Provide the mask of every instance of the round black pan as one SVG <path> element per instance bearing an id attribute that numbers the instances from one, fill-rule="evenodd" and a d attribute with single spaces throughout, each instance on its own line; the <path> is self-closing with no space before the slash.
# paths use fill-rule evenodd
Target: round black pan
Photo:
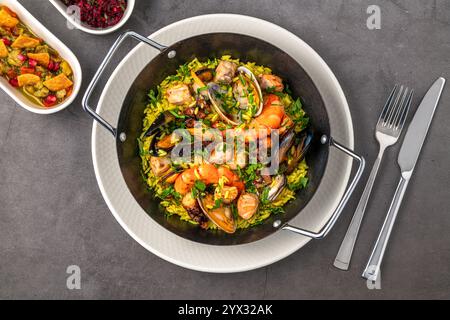
<path id="1" fill-rule="evenodd" d="M 275 219 L 286 223 L 299 214 L 313 196 L 319 185 L 328 161 L 329 145 L 320 143 L 319 139 L 322 134 L 330 136 L 329 119 L 321 95 L 309 76 L 297 62 L 287 54 L 278 48 L 264 41 L 244 35 L 227 33 L 212 33 L 193 37 L 174 44 L 165 50 L 148 63 L 135 80 L 131 86 L 124 101 L 117 127 L 117 132 L 125 132 L 127 136 L 126 142 L 122 142 L 117 139 L 117 149 L 120 166 L 124 178 L 129 189 L 136 200 L 149 216 L 165 228 L 181 237 L 197 242 L 214 245 L 237 245 L 257 241 L 278 231 L 272 225 Z M 174 74 L 179 66 L 195 58 L 201 61 L 210 58 L 219 58 L 224 55 L 230 55 L 243 61 L 253 61 L 260 65 L 270 66 L 274 73 L 282 77 L 289 86 L 295 97 L 300 97 L 303 103 L 304 108 L 310 119 L 310 125 L 315 135 L 315 140 L 306 159 L 309 166 L 309 183 L 307 189 L 299 191 L 295 199 L 286 206 L 284 214 L 273 216 L 260 225 L 244 230 L 239 230 L 234 234 L 227 234 L 221 231 L 208 231 L 186 222 L 182 221 L 176 216 L 167 217 L 159 204 L 159 200 L 148 189 L 141 175 L 141 162 L 137 140 L 142 131 L 143 112 L 148 102 L 147 95 L 150 89 L 154 89 L 167 75 Z M 175 58 L 169 59 L 167 53 L 173 50 L 177 53 Z"/>

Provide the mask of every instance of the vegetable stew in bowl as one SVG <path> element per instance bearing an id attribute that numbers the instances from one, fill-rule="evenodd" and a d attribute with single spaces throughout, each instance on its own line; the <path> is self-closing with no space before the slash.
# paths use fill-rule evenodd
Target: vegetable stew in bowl
<path id="1" fill-rule="evenodd" d="M 7 79 L 10 85 L 18 89 L 30 100 L 39 107 L 44 108 L 52 108 L 64 102 L 67 98 L 71 96 L 73 89 L 73 72 L 71 67 L 68 62 L 63 59 L 56 50 L 51 47 L 42 39 L 37 36 L 29 27 L 22 23 L 18 15 L 6 6 L 0 6 L 0 75 Z"/>

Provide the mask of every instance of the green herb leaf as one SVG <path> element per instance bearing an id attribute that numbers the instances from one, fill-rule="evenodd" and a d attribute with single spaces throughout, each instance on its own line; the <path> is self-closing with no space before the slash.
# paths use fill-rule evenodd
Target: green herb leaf
<path id="1" fill-rule="evenodd" d="M 187 118 L 183 115 L 179 115 L 176 111 L 172 110 L 169 110 L 170 113 L 175 117 L 179 119 L 184 119 Z"/>
<path id="2" fill-rule="evenodd" d="M 215 202 L 215 204 L 213 208 L 212 209 L 214 210 L 220 208 L 222 204 L 223 200 L 221 199 L 216 199 Z"/>
<path id="3" fill-rule="evenodd" d="M 268 197 L 270 189 L 267 187 L 266 186 L 263 190 L 262 194 L 261 195 L 261 203 L 264 205 L 266 205 L 270 203 L 270 200 L 269 202 Z"/>
<path id="4" fill-rule="evenodd" d="M 203 181 L 197 180 L 195 183 L 194 187 L 198 190 L 203 192 L 204 191 L 206 190 L 206 185 Z"/>

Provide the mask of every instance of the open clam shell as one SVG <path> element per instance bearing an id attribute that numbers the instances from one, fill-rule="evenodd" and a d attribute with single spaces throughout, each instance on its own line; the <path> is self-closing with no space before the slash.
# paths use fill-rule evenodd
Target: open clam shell
<path id="1" fill-rule="evenodd" d="M 287 181 L 286 176 L 284 175 L 278 175 L 274 177 L 270 186 L 270 188 L 267 199 L 270 201 L 274 201 L 281 193 L 286 185 Z"/>
<path id="2" fill-rule="evenodd" d="M 198 201 L 200 207 L 205 215 L 217 226 L 222 230 L 227 233 L 231 234 L 235 233 L 237 226 L 231 208 L 228 206 L 221 205 L 221 206 L 215 209 L 215 203 L 214 199 L 212 195 L 208 195 L 203 198 L 199 198 Z"/>
<path id="3" fill-rule="evenodd" d="M 222 89 L 217 83 L 212 82 L 207 85 L 208 89 L 208 96 L 214 109 L 224 121 L 234 126 L 240 125 L 243 121 L 236 115 L 232 115 L 226 112 L 223 106 L 223 100 L 220 98 L 227 93 L 227 92 Z"/>
<path id="4" fill-rule="evenodd" d="M 247 80 L 248 80 L 249 84 L 251 87 L 255 94 L 255 102 L 257 105 L 257 111 L 254 116 L 256 116 L 255 117 L 260 115 L 263 109 L 263 95 L 258 81 L 256 77 L 253 73 L 252 71 L 245 67 L 242 66 L 237 69 L 238 73 L 242 74 L 247 78 L 243 78 Z"/>

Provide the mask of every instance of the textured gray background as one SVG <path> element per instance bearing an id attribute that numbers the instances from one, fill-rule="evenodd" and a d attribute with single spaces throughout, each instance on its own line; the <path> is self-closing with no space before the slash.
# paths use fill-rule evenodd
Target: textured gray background
<path id="1" fill-rule="evenodd" d="M 92 122 L 81 110 L 81 93 L 73 105 L 56 115 L 41 116 L 30 113 L 19 107 L 4 92 L 0 93 L 0 298 L 169 298 L 204 298 L 217 299 L 240 298 L 267 299 L 328 298 L 450 298 L 450 164 L 449 88 L 446 88 L 398 219 L 383 266 L 382 290 L 368 290 L 360 275 L 382 222 L 398 177 L 398 170 L 395 162 L 398 146 L 389 150 L 370 203 L 351 271 L 343 272 L 333 269 L 332 263 L 357 202 L 357 195 L 353 198 L 335 229 L 326 240 L 312 242 L 300 251 L 284 260 L 266 268 L 246 273 L 225 275 L 207 274 L 186 270 L 166 262 L 148 252 L 128 236 L 111 215 L 99 192 L 92 167 L 90 141 Z M 137 0 L 137 7 L 126 27 L 147 35 L 174 21 L 201 14 L 224 12 L 245 14 L 271 21 L 295 33 L 317 50 L 334 71 L 348 98 L 355 126 L 356 149 L 372 164 L 377 151 L 373 130 L 379 112 L 388 92 L 396 81 L 416 88 L 415 108 L 429 85 L 439 76 L 450 77 L 450 2 L 445 0 L 423 1 L 354 1 L 334 0 L 324 1 L 239 0 L 227 1 L 197 0 L 193 1 Z M 46 0 L 19 0 L 22 4 L 73 50 L 82 64 L 85 88 L 106 52 L 118 34 L 98 37 L 67 29 L 63 18 Z M 66 267 L 72 264 L 80 265 L 82 272 L 82 291 L 66 290 Z M 382 30 L 370 31 L 366 28 L 366 10 L 369 4 L 378 4 L 382 11 Z M 355 194 L 363 192 L 361 185 Z"/>

